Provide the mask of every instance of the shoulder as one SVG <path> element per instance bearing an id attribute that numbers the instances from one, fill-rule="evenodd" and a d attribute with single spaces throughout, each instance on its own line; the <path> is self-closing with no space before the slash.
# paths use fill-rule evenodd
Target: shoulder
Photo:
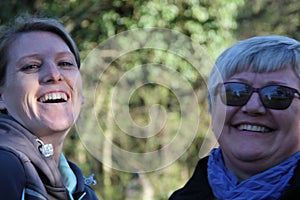
<path id="1" fill-rule="evenodd" d="M 12 151 L 7 150 L 3 149 L 0 146 L 0 173 L 1 177 L 7 177 L 11 174 L 18 177 L 24 177 L 24 181 L 25 179 L 25 172 L 22 164 L 21 161 L 16 154 Z"/>
<path id="2" fill-rule="evenodd" d="M 203 199 L 207 200 L 209 199 L 213 199 L 212 192 L 209 185 L 207 175 L 207 167 L 208 157 L 207 157 L 200 159 L 196 167 L 192 176 L 184 186 L 180 189 L 174 192 L 169 199 L 170 200 L 195 200 L 199 200 Z"/>
<path id="3" fill-rule="evenodd" d="M 20 199 L 22 194 L 22 192 L 25 187 L 26 181 L 25 172 L 22 164 L 17 155 L 10 151 L 0 148 L 0 181 L 0 189 L 1 187 L 0 194 L 1 198 L 6 197 L 5 199 Z"/>
<path id="4" fill-rule="evenodd" d="M 93 189 L 86 185 L 85 186 L 85 190 L 87 199 L 90 200 L 98 200 L 98 199 Z"/>
<path id="5" fill-rule="evenodd" d="M 79 194 L 85 193 L 84 198 L 82 199 L 94 200 L 98 200 L 98 199 L 94 191 L 89 185 L 85 184 L 85 178 L 82 173 L 82 172 L 79 167 L 75 164 L 69 161 L 68 162 L 70 167 L 74 173 L 77 179 L 77 188 L 75 192 L 74 196 L 81 195 Z"/>
<path id="6" fill-rule="evenodd" d="M 294 200 L 299 199 L 300 195 L 300 161 L 298 161 L 297 165 L 294 171 L 294 174 L 290 181 L 290 186 L 288 190 L 284 193 L 280 199 L 281 200 Z"/>

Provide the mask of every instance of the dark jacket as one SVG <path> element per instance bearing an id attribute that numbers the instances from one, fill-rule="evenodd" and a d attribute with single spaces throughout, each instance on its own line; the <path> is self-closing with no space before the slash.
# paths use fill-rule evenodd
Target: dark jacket
<path id="1" fill-rule="evenodd" d="M 44 157 L 39 150 L 40 144 L 35 140 L 38 139 L 20 124 L 8 116 L 4 115 L 0 115 L 0 199 L 20 200 L 22 196 L 27 200 L 36 200 L 47 199 L 55 200 L 69 200 L 70 198 L 67 190 L 63 183 L 62 177 L 55 161 L 52 156 L 48 157 Z M 83 200 L 97 200 L 96 195 L 90 187 L 84 183 L 84 178 L 80 169 L 73 163 L 69 162 L 69 166 L 77 177 L 77 182 L 76 191 L 72 194 L 75 200 L 81 198 Z"/>
<path id="2" fill-rule="evenodd" d="M 192 176 L 185 185 L 184 187 L 174 192 L 169 199 L 170 200 L 212 200 L 216 199 L 213 194 L 208 182 L 207 169 L 208 156 L 199 161 L 197 165 L 193 175 Z M 300 164 L 298 161 L 298 164 L 295 170 L 294 175 L 291 179 L 290 181 L 290 185 L 289 190 L 284 193 L 279 199 L 282 200 L 299 200 L 300 198 Z"/>

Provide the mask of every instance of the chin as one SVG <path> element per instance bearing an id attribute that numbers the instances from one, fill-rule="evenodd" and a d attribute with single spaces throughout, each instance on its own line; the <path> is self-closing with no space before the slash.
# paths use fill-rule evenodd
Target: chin
<path id="1" fill-rule="evenodd" d="M 74 121 L 72 120 L 60 120 L 56 121 L 52 121 L 48 123 L 45 123 L 44 126 L 48 128 L 47 129 L 52 131 L 55 132 L 63 132 L 67 131 L 74 125 Z"/>
<path id="2" fill-rule="evenodd" d="M 254 150 L 248 150 L 250 151 L 245 150 L 241 150 L 239 151 L 234 153 L 235 157 L 239 159 L 240 160 L 247 162 L 254 161 L 259 159 L 263 157 L 264 157 L 264 153 L 265 153 L 264 151 Z"/>

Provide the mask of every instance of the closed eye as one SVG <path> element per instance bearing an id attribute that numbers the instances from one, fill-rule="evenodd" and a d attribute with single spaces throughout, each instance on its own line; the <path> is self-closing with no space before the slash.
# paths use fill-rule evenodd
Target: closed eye
<path id="1" fill-rule="evenodd" d="M 64 61 L 62 63 L 61 61 L 58 65 L 61 67 L 66 68 L 74 67 L 75 65 L 74 66 L 73 62 Z"/>
<path id="2" fill-rule="evenodd" d="M 35 64 L 30 64 L 32 65 L 26 65 L 22 67 L 21 68 L 20 70 L 27 73 L 35 72 L 39 70 L 40 68 L 40 66 Z"/>

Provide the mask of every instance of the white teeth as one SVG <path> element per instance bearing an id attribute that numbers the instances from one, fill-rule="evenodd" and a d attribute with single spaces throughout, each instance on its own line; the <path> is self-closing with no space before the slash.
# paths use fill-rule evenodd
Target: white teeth
<path id="1" fill-rule="evenodd" d="M 261 132 L 269 132 L 270 130 L 269 128 L 261 126 L 253 125 L 245 124 L 241 124 L 243 125 L 239 125 L 237 128 L 240 130 L 250 131 Z"/>
<path id="2" fill-rule="evenodd" d="M 44 102 L 54 100 L 60 100 L 67 101 L 67 95 L 64 93 L 51 93 L 47 94 L 43 96 L 40 98 L 39 99 L 40 102 Z"/>

